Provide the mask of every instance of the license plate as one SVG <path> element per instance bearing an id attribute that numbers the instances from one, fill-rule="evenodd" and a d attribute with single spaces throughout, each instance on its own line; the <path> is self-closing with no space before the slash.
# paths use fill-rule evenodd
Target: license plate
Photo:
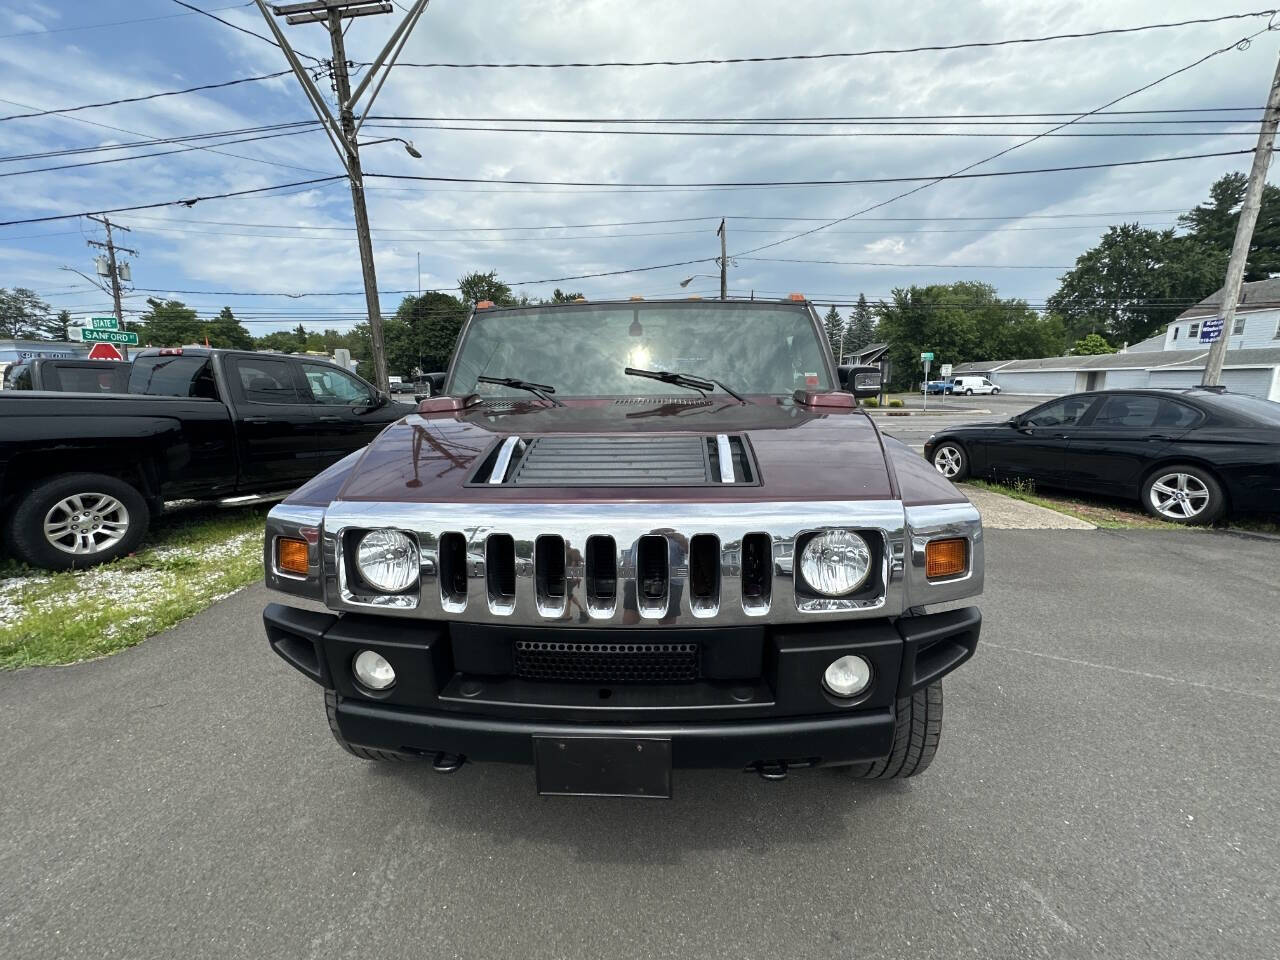
<path id="1" fill-rule="evenodd" d="M 565 737 L 534 737 L 535 767 L 538 793 L 545 795 L 564 795 L 667 798 L 671 797 L 671 740 L 658 738 Z"/>

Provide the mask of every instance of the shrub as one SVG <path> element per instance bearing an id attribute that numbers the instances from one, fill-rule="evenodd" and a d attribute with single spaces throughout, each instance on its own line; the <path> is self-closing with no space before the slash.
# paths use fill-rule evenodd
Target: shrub
<path id="1" fill-rule="evenodd" d="M 893 398 L 888 401 L 888 406 L 892 408 L 900 408 L 904 406 L 904 400 L 897 398 Z"/>
<path id="2" fill-rule="evenodd" d="M 862 405 L 874 408 L 879 406 L 878 398 L 874 397 L 869 397 L 861 400 Z"/>

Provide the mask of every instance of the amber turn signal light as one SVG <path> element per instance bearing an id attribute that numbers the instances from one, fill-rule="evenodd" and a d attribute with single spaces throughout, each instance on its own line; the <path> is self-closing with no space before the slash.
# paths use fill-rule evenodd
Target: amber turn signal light
<path id="1" fill-rule="evenodd" d="M 301 576 L 306 576 L 308 572 L 308 545 L 305 540 L 284 538 L 278 538 L 276 542 L 277 566 L 279 571 Z"/>
<path id="2" fill-rule="evenodd" d="M 931 580 L 963 574 L 967 568 L 967 541 L 961 538 L 930 541 L 926 546 L 925 556 L 926 562 L 926 577 Z"/>

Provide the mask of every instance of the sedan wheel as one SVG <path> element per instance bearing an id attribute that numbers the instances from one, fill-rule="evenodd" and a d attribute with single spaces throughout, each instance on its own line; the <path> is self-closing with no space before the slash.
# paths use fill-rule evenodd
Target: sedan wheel
<path id="1" fill-rule="evenodd" d="M 967 468 L 964 452 L 959 446 L 953 443 L 943 443 L 935 451 L 933 457 L 933 463 L 938 472 L 949 480 L 958 480 L 964 476 Z"/>
<path id="2" fill-rule="evenodd" d="M 1143 498 L 1144 507 L 1155 516 L 1168 521 L 1185 524 L 1201 524 L 1210 523 L 1219 518 L 1225 510 L 1225 499 L 1216 480 L 1202 469 L 1188 465 L 1177 465 L 1157 471 L 1144 483 Z"/>

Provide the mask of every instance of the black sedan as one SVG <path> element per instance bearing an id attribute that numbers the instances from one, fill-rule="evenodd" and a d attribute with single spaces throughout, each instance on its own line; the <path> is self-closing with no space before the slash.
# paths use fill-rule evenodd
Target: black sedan
<path id="1" fill-rule="evenodd" d="M 1184 524 L 1209 524 L 1231 511 L 1243 513 L 1280 513 L 1280 403 L 1208 388 L 1098 391 L 1058 397 L 1005 422 L 950 427 L 928 438 L 923 453 L 941 474 L 955 481 L 970 476 L 1000 480 L 1029 480 L 1042 485 L 1139 499 L 1148 512 L 1161 519 Z"/>

